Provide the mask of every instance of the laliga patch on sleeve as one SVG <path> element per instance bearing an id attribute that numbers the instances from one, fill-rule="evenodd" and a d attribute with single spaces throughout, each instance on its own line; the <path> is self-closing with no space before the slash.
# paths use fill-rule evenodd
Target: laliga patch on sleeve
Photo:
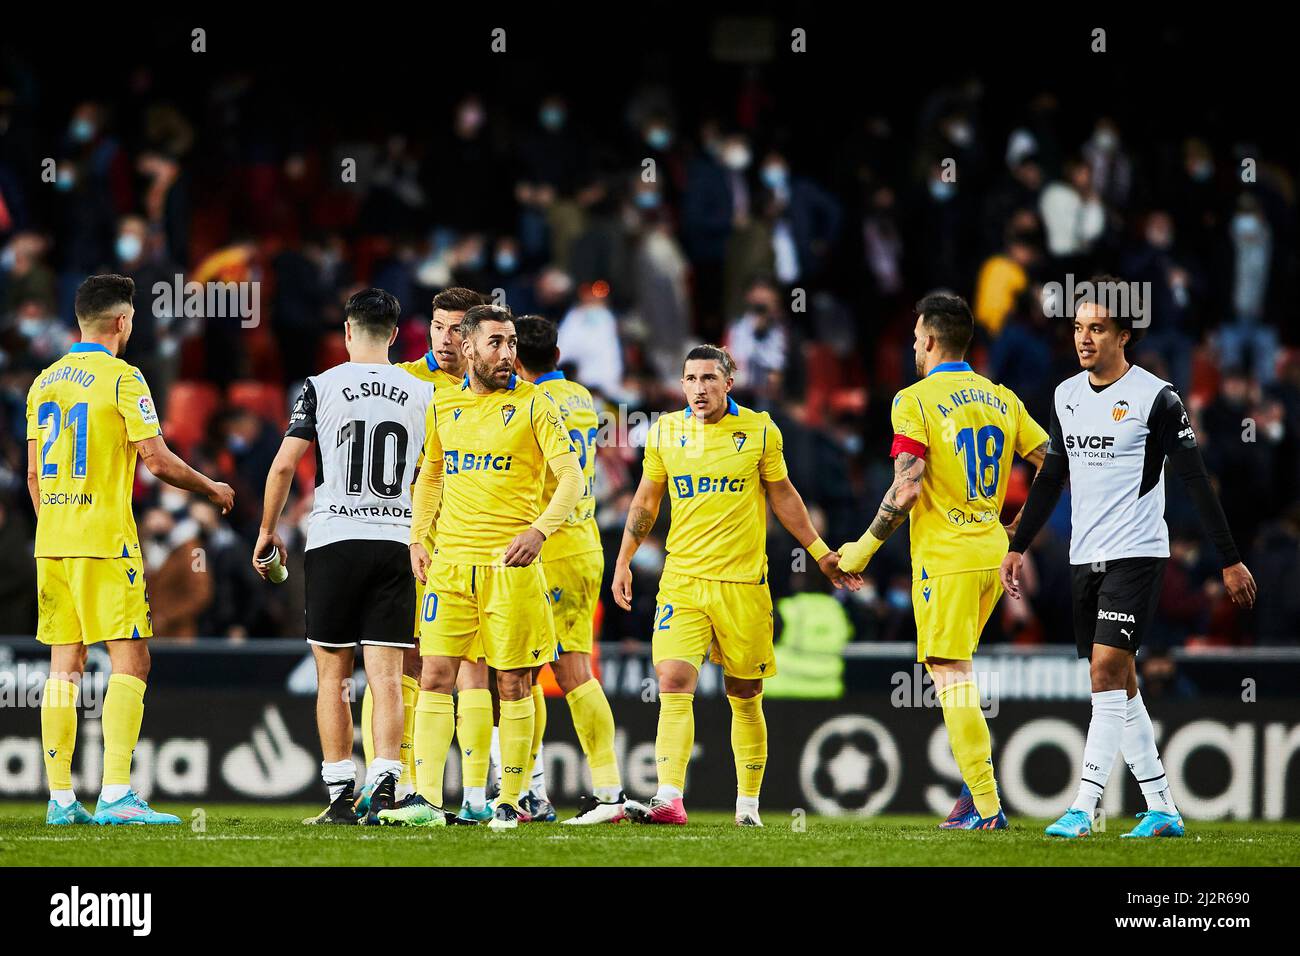
<path id="1" fill-rule="evenodd" d="M 158 418 L 150 397 L 148 396 L 141 396 L 138 401 L 138 407 L 142 421 L 147 424 L 158 424 Z"/>

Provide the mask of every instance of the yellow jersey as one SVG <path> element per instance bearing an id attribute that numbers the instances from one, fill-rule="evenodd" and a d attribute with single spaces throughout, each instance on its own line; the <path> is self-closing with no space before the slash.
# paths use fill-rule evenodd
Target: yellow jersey
<path id="1" fill-rule="evenodd" d="M 482 396 L 473 392 L 467 375 L 456 389 L 436 388 L 426 418 L 425 459 L 444 461 L 442 498 L 432 533 L 437 545 L 434 553 L 451 563 L 471 565 L 498 565 L 513 538 L 530 527 L 542 512 L 544 478 L 550 460 L 574 451 L 554 399 L 539 387 L 512 375 L 507 387 Z"/>
<path id="2" fill-rule="evenodd" d="M 710 580 L 755 584 L 766 582 L 766 492 L 762 482 L 783 480 L 789 474 L 783 455 L 783 438 L 768 414 L 742 407 L 729 398 L 727 411 L 718 423 L 703 424 L 689 408 L 660 416 L 648 431 L 644 460 L 644 476 L 667 485 L 672 511 L 664 571 Z"/>
<path id="3" fill-rule="evenodd" d="M 1014 454 L 1025 456 L 1049 439 L 1046 433 L 1028 414 L 1019 398 L 1010 390 L 975 373 L 966 362 L 949 362 L 938 365 L 923 379 L 896 393 L 891 413 L 894 435 L 891 457 L 906 452 L 926 460 L 920 495 L 909 516 L 913 579 L 922 579 L 940 574 L 999 568 L 1009 542 L 1000 520 Z"/>
<path id="4" fill-rule="evenodd" d="M 406 371 L 421 380 L 434 384 L 435 388 L 450 387 L 459 387 L 463 379 L 443 369 L 438 365 L 434 353 L 430 351 L 420 358 L 412 361 L 395 363 L 397 367 Z"/>
<path id="5" fill-rule="evenodd" d="M 596 504 L 594 494 L 596 445 L 598 421 L 591 393 L 579 383 L 567 380 L 563 372 L 554 371 L 538 377 L 533 383 L 552 397 L 559 408 L 563 425 L 578 456 L 584 479 L 583 494 L 578 504 L 555 533 L 545 542 L 541 554 L 542 562 L 603 550 L 595 517 Z M 558 480 L 547 469 L 542 501 L 549 501 L 555 490 Z"/>
<path id="6" fill-rule="evenodd" d="M 134 443 L 162 434 L 148 386 L 137 369 L 113 355 L 104 345 L 79 342 L 63 357 L 39 374 L 28 391 L 26 439 L 37 442 L 40 501 L 35 544 L 35 557 L 140 557 L 140 545 L 132 510 L 132 492 L 137 456 Z"/>

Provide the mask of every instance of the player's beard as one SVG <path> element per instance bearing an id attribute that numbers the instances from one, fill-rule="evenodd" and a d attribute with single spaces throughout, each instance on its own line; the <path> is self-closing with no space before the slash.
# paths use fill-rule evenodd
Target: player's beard
<path id="1" fill-rule="evenodd" d="M 485 387 L 493 390 L 505 387 L 509 379 L 509 367 L 504 368 L 504 375 L 493 362 L 482 360 L 476 354 L 471 357 L 471 367 L 474 377 Z M 498 383 L 498 378 L 504 379 Z"/>

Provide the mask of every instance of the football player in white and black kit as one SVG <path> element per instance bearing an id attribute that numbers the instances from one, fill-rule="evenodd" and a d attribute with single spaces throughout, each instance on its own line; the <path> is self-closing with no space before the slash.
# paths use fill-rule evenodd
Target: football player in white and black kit
<path id="1" fill-rule="evenodd" d="M 1221 559 L 1224 585 L 1235 604 L 1249 609 L 1255 600 L 1255 582 L 1239 555 L 1218 498 L 1210 484 L 1187 413 L 1173 386 L 1126 360 L 1125 349 L 1142 330 L 1101 300 L 1081 303 L 1075 312 L 1074 341 L 1083 371 L 1057 386 L 1051 411 L 1049 451 L 1027 499 L 1018 528 L 1000 570 L 1004 589 L 1014 598 L 1020 598 L 1019 572 L 1023 555 L 1052 512 L 1068 477 L 1071 489 L 1071 563 L 1074 628 L 1079 657 L 1090 659 L 1092 709 L 1078 793 L 1062 817 L 1046 829 L 1048 835 L 1071 838 L 1087 836 L 1117 754 L 1122 754 L 1139 783 L 1149 807 L 1128 837 L 1181 836 L 1185 832 L 1156 748 L 1153 727 L 1137 687 L 1135 655 L 1152 622 L 1169 553 L 1163 477 L 1166 458 L 1185 485 Z M 1099 276 L 1093 288 L 1102 289 L 1120 281 Z"/>
<path id="2" fill-rule="evenodd" d="M 275 532 L 302 455 L 316 445 L 316 489 L 305 544 L 306 634 L 316 660 L 318 679 L 317 716 L 323 754 L 322 776 L 331 800 L 326 810 L 304 823 L 355 824 L 352 695 L 344 692 L 354 672 L 356 645 L 363 645 L 367 681 L 373 695 L 373 728 L 376 756 L 367 769 L 366 784 L 374 786 L 365 823 L 378 824 L 377 812 L 392 806 L 402 769 L 400 750 L 404 724 L 401 691 L 404 652 L 414 644 L 415 585 L 407 554 L 412 516 L 411 483 L 424 443 L 425 417 L 435 387 L 390 364 L 388 351 L 396 336 L 401 306 L 391 293 L 373 288 L 358 292 L 346 302 L 346 345 L 350 361 L 307 379 L 293 409 L 288 430 L 267 478 L 262 525 L 254 552 L 254 567 L 265 578 L 264 558 L 274 546 L 284 550 Z"/>

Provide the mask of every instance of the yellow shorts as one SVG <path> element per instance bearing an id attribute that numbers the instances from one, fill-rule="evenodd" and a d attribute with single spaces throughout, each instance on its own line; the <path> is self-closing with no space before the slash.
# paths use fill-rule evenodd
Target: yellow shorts
<path id="1" fill-rule="evenodd" d="M 62 558 L 37 558 L 38 612 L 37 640 L 48 645 L 90 644 L 119 639 L 152 638 L 152 621 L 142 562 L 139 558 L 104 558 L 66 557 Z"/>
<path id="2" fill-rule="evenodd" d="M 926 577 L 913 581 L 912 596 L 918 639 L 917 661 L 923 661 L 930 657 L 955 660 L 971 660 L 977 647 L 982 631 L 1003 591 L 997 568 Z"/>
<path id="3" fill-rule="evenodd" d="M 433 615 L 437 603 L 432 599 L 426 601 L 426 585 L 420 583 L 417 577 L 415 581 L 416 593 L 416 612 L 414 624 L 414 635 L 418 641 L 420 637 L 422 624 L 426 614 Z M 481 638 L 476 636 L 471 645 L 470 650 L 465 656 L 465 660 L 475 662 L 481 660 L 484 656 L 483 647 Z"/>
<path id="4" fill-rule="evenodd" d="M 428 580 L 421 602 L 423 610 L 420 637 L 420 655 L 467 658 L 481 642 L 482 654 L 489 666 L 501 671 L 542 665 L 554 660 L 555 632 L 545 578 L 540 561 L 523 568 L 511 567 L 463 565 L 440 562 L 436 557 L 428 570 Z"/>
<path id="5" fill-rule="evenodd" d="M 556 633 L 558 653 L 572 652 L 591 653 L 594 637 L 594 617 L 604 570 L 604 556 L 602 551 L 593 551 L 546 562 L 544 568 Z"/>
<path id="6" fill-rule="evenodd" d="M 652 635 L 652 652 L 655 665 L 664 660 L 683 660 L 699 668 L 707 651 L 714 663 L 721 665 L 726 675 L 742 679 L 760 679 L 773 677 L 777 671 L 773 645 L 773 607 L 768 585 L 715 581 L 666 572 L 661 577 Z"/>

